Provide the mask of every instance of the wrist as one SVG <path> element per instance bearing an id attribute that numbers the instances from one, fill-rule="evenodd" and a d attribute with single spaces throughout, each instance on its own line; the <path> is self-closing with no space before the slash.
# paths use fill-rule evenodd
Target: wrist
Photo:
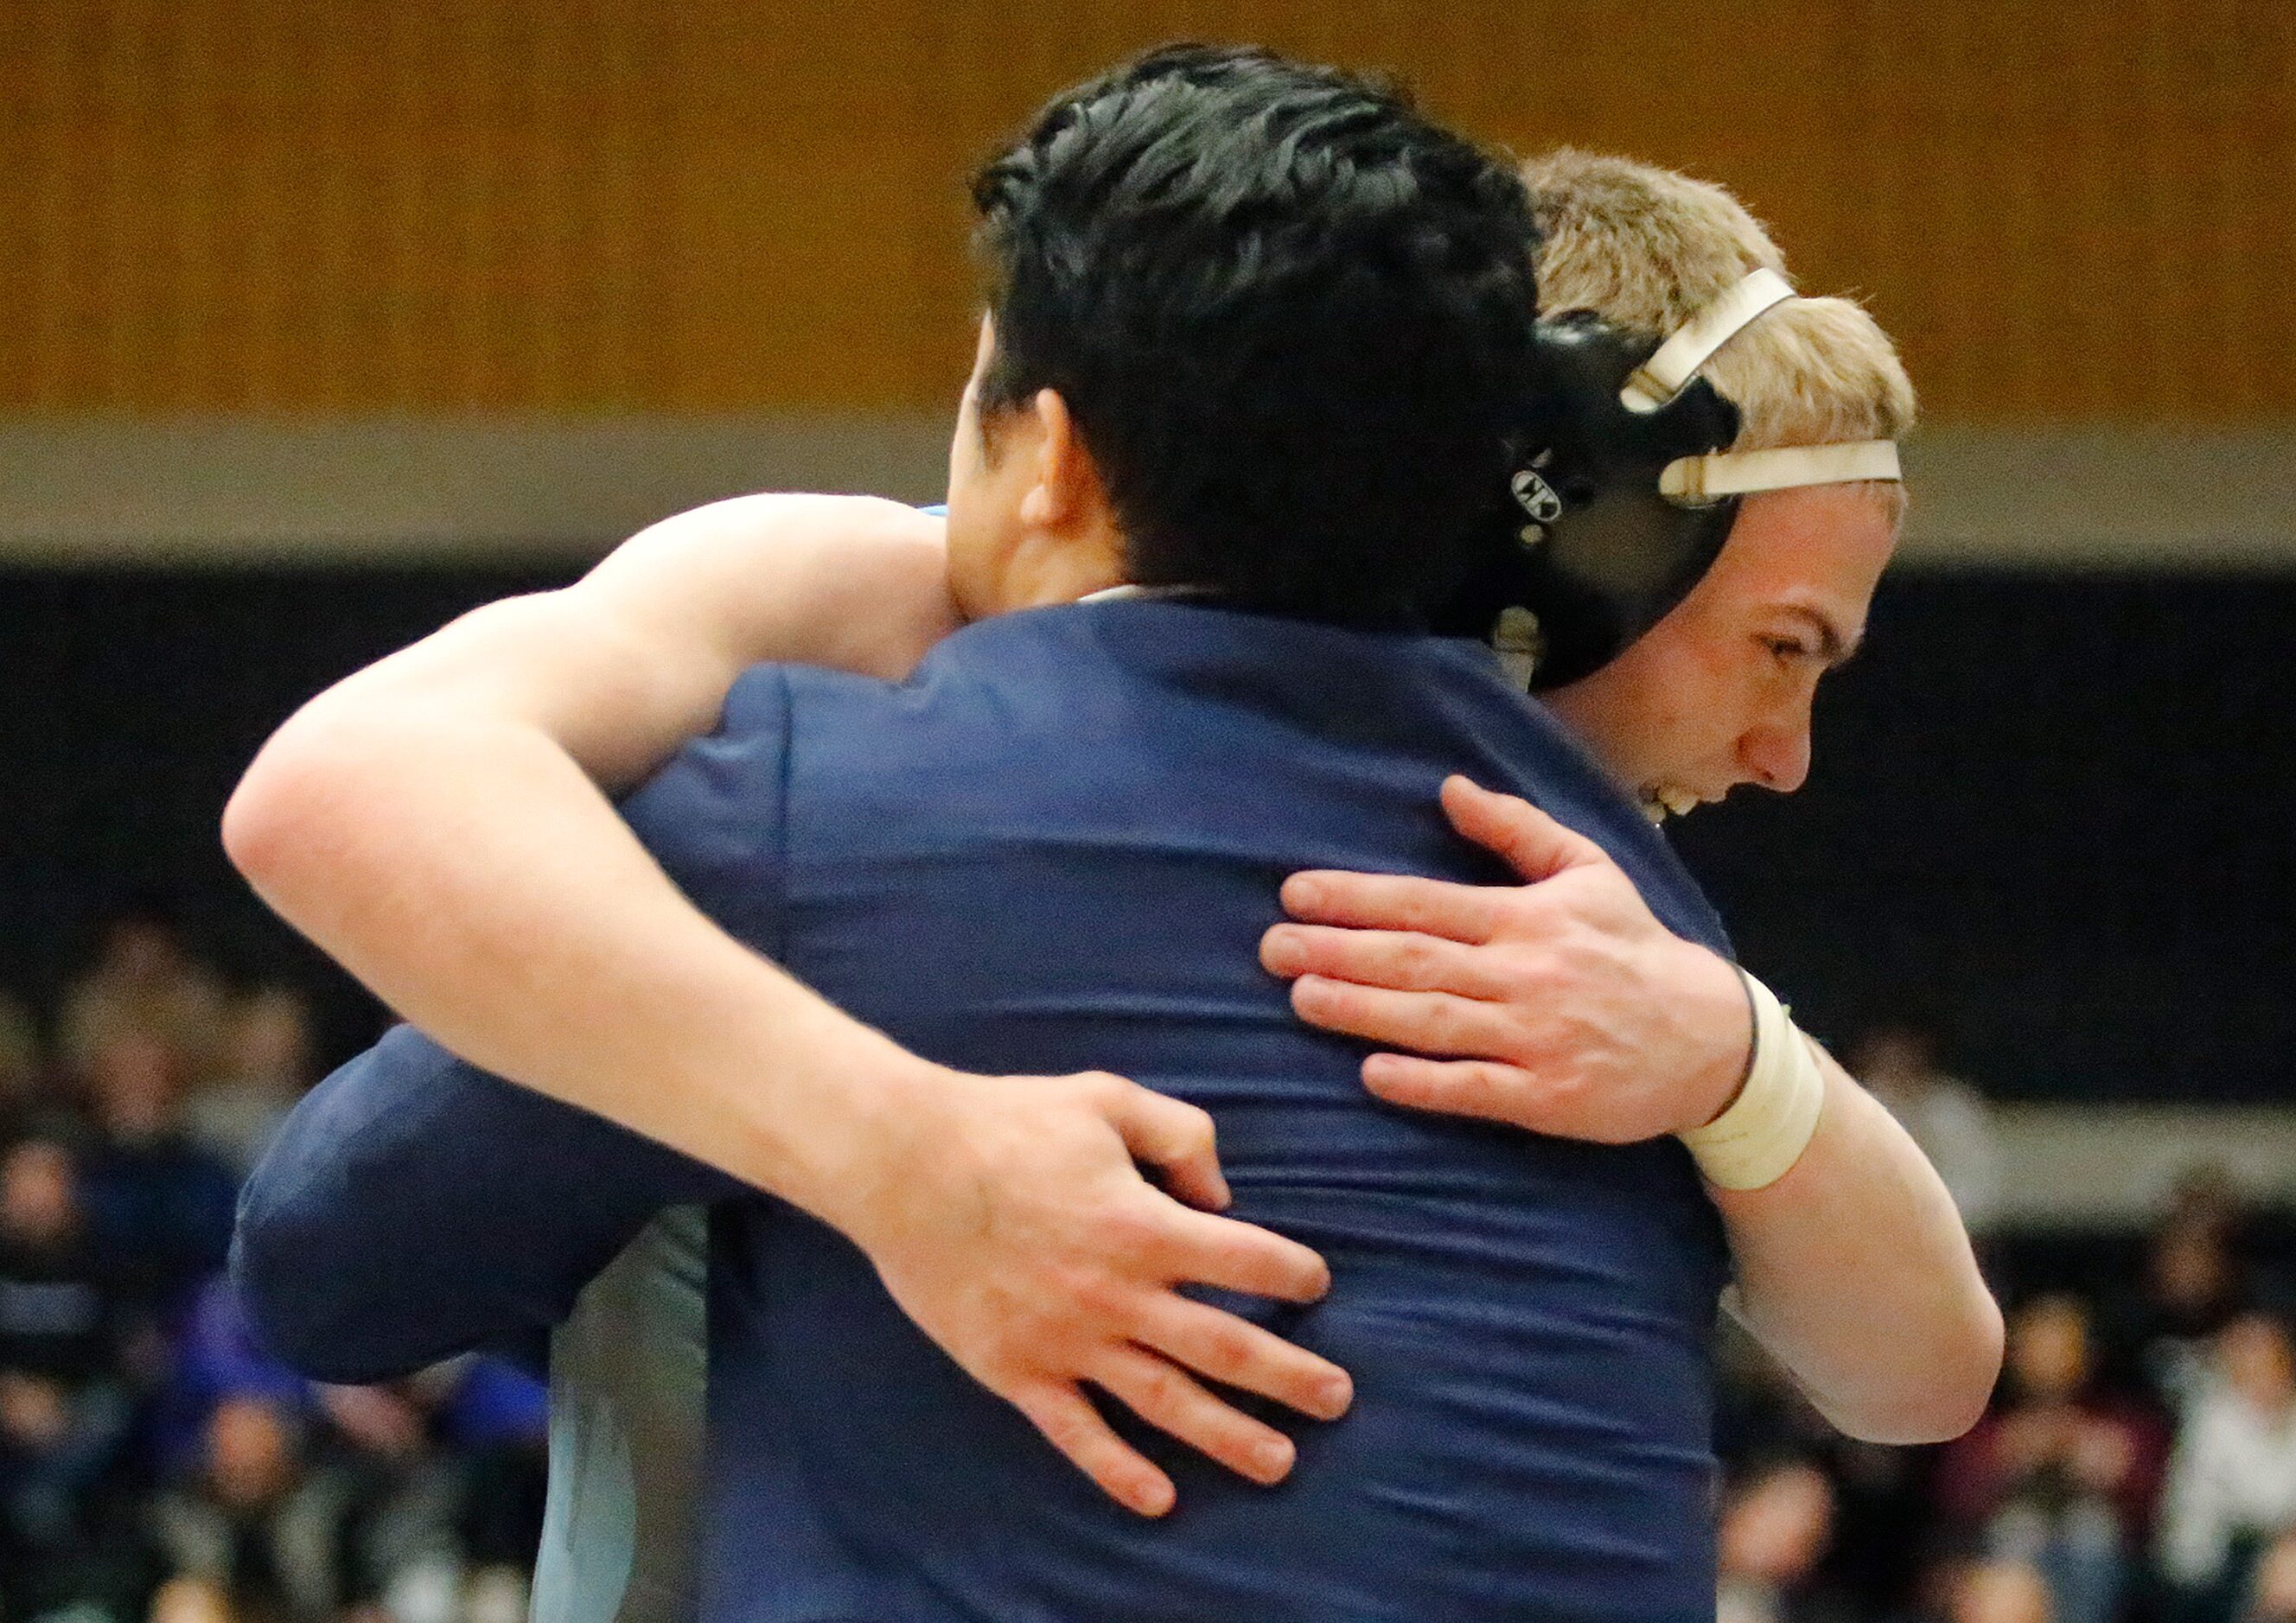
<path id="1" fill-rule="evenodd" d="M 1736 1098 L 1713 1120 L 1679 1135 L 1710 1183 L 1725 1190 L 1749 1191 L 1768 1187 L 1790 1171 L 1815 1136 L 1826 1091 L 1824 1074 L 1809 1041 L 1792 1022 L 1787 1011 L 1761 983 L 1741 970 L 1737 971 L 1752 1007 L 1752 1063 Z"/>
<path id="2" fill-rule="evenodd" d="M 869 1250 L 878 1232 L 899 1217 L 919 1190 L 933 1181 L 937 1145 L 944 1158 L 948 1152 L 948 1114 L 955 1079 L 898 1052 L 869 1056 L 822 1087 L 801 1119 L 802 1130 L 783 1151 L 785 1168 L 783 1197 Z"/>
<path id="3" fill-rule="evenodd" d="M 796 996 L 761 1000 L 751 1031 L 710 1063 L 718 1079 L 739 1088 L 720 1166 L 742 1181 L 788 1201 L 849 1235 L 920 1171 L 958 1074 L 915 1055 L 792 982 L 781 983 Z"/>
<path id="4" fill-rule="evenodd" d="M 1700 1037 L 1700 1059 L 1685 1083 L 1686 1109 L 1681 1133 L 1709 1127 L 1738 1102 L 1755 1066 L 1758 1029 L 1753 998 L 1745 979 L 1735 966 L 1707 948 L 1691 947 L 1698 967 L 1686 982 L 1686 1004 Z"/>

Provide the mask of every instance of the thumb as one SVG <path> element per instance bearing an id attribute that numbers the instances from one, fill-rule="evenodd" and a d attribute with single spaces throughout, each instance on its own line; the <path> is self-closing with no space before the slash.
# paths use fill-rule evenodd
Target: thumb
<path id="1" fill-rule="evenodd" d="M 1440 798 L 1447 814 L 1458 833 L 1501 856 L 1525 881 L 1537 882 L 1572 867 L 1600 864 L 1607 860 L 1598 847 L 1523 799 L 1484 790 L 1463 775 L 1453 775 L 1443 783 Z"/>
<path id="2" fill-rule="evenodd" d="M 1136 1160 L 1161 1169 L 1168 1190 L 1176 1198 L 1206 1210 L 1224 1210 L 1233 1199 L 1218 1160 L 1213 1119 L 1200 1108 L 1124 1079 L 1110 1078 L 1119 1085 L 1111 1090 L 1103 1111 Z"/>

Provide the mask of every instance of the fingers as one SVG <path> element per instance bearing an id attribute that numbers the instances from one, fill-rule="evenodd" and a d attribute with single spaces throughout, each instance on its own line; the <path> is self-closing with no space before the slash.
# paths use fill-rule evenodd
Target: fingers
<path id="1" fill-rule="evenodd" d="M 1343 929 L 1319 925 L 1280 924 L 1271 927 L 1261 939 L 1260 962 L 1271 973 L 1288 978 L 1310 973 L 1334 980 L 1402 991 L 1443 991 L 1477 999 L 1505 1001 L 1509 988 L 1481 948 L 1427 935 L 1400 931 Z"/>
<path id="2" fill-rule="evenodd" d="M 1318 1300 L 1330 1290 L 1330 1270 L 1322 1258 L 1310 1248 L 1267 1230 L 1232 1219 L 1191 1210 L 1167 1207 L 1172 1223 L 1156 1259 L 1159 1272 L 1174 1281 L 1207 1285 L 1248 1294 L 1300 1303 Z"/>
<path id="3" fill-rule="evenodd" d="M 1093 1376 L 1094 1382 L 1150 1423 L 1251 1480 L 1270 1486 L 1288 1474 L 1295 1457 L 1294 1446 L 1285 1435 L 1218 1399 L 1178 1367 L 1138 1348 L 1116 1348 Z"/>
<path id="4" fill-rule="evenodd" d="M 1393 1104 L 1447 1114 L 1482 1118 L 1525 1127 L 1538 1125 L 1525 1119 L 1532 1101 L 1530 1075 L 1517 1067 L 1485 1061 L 1441 1061 L 1382 1053 L 1365 1059 L 1361 1074 L 1369 1091 Z"/>
<path id="5" fill-rule="evenodd" d="M 1049 1442 L 1119 1504 L 1144 1516 L 1161 1516 L 1172 1507 L 1177 1494 L 1169 1477 L 1118 1437 L 1091 1404 L 1072 1384 L 1047 1382 L 1007 1396 Z"/>
<path id="6" fill-rule="evenodd" d="M 1317 1419 L 1331 1421 L 1344 1414 L 1352 1398 L 1352 1381 L 1340 1366 L 1248 1321 L 1209 1305 L 1168 1292 L 1155 1297 L 1137 1338 L 1145 1345 L 1202 1375 L 1232 1387 L 1254 1392 Z"/>
<path id="7" fill-rule="evenodd" d="M 1394 991 L 1309 975 L 1293 982 L 1291 1000 L 1297 1013 L 1312 1024 L 1382 1045 L 1461 1059 L 1512 1060 L 1519 1036 L 1501 1005 L 1444 993 Z"/>
<path id="8" fill-rule="evenodd" d="M 1410 876 L 1366 874 L 1332 871 L 1308 871 L 1292 875 L 1283 885 L 1280 898 L 1286 911 L 1301 922 L 1417 932 L 1472 945 L 1488 940 L 1496 931 L 1500 920 L 1498 898 L 1511 892 Z"/>
<path id="9" fill-rule="evenodd" d="M 1526 881 L 1536 882 L 1570 867 L 1608 861 L 1598 847 L 1522 799 L 1486 791 L 1462 775 L 1453 775 L 1441 785 L 1441 802 L 1454 827 L 1464 837 L 1500 855 Z"/>
<path id="10" fill-rule="evenodd" d="M 1218 1162 L 1214 1121 L 1203 1109 L 1111 1076 L 1104 1111 L 1136 1160 L 1162 1169 L 1167 1189 L 1175 1198 L 1207 1210 L 1223 1210 L 1233 1198 Z"/>

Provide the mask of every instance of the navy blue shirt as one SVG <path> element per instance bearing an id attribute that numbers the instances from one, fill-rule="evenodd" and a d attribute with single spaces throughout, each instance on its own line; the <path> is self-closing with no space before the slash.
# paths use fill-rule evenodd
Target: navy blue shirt
<path id="1" fill-rule="evenodd" d="M 772 1200 L 729 1201 L 713 1217 L 705 1620 L 880 1623 L 949 1619 L 1711 1618 L 1710 1332 L 1726 1259 L 1717 1217 L 1677 1143 L 1595 1147 L 1387 1107 L 1360 1086 L 1361 1045 L 1303 1026 L 1255 956 L 1283 876 L 1303 866 L 1378 869 L 1503 884 L 1505 871 L 1448 831 L 1433 792 L 1448 771 L 1524 795 L 1603 844 L 1675 931 L 1726 951 L 1719 925 L 1656 832 L 1478 646 L 1135 599 L 1012 614 L 958 632 L 899 686 L 798 668 L 760 667 L 736 685 L 721 724 L 625 805 L 631 824 L 705 910 L 837 1003 L 927 1057 L 969 1070 L 1018 1074 L 1111 1069 L 1211 1111 L 1239 1216 L 1301 1239 L 1330 1259 L 1334 1290 L 1313 1307 L 1232 1304 L 1351 1371 L 1357 1401 L 1339 1423 L 1286 1422 L 1301 1445 L 1292 1479 L 1263 1490 L 1118 1417 L 1180 1480 L 1178 1510 L 1153 1524 L 1119 1510 L 911 1325 L 843 1238 Z M 655 1209 L 729 1193 L 721 1179 L 591 1119 L 485 1078 L 406 1032 L 328 1081 L 298 1115 L 249 1192 L 241 1273 L 266 1331 L 338 1379 L 369 1375 L 549 1322 Z M 392 1253 L 437 1255 L 453 1234 L 452 1280 Z"/>

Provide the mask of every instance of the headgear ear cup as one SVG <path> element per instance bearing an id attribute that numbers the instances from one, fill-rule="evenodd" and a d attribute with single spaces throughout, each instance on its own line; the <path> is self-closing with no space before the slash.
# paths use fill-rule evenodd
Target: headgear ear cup
<path id="1" fill-rule="evenodd" d="M 1896 444 L 1880 439 L 1731 452 L 1741 426 L 1738 410 L 1696 373 L 1710 357 L 1765 313 L 1796 298 L 1782 275 L 1758 268 L 1725 291 L 1664 340 L 1628 332 L 1582 310 L 1540 320 L 1535 328 L 1542 391 L 1521 438 L 1527 449 L 1498 511 L 1486 561 L 1432 622 L 1435 631 L 1490 640 L 1512 673 L 1535 691 L 1565 685 L 1606 665 L 1684 600 L 1721 553 L 1745 494 L 1824 484 L 1900 479 Z"/>
<path id="2" fill-rule="evenodd" d="M 1738 431 L 1737 410 L 1700 379 L 1653 411 L 1630 411 L 1620 400 L 1626 381 L 1658 347 L 1658 340 L 1623 332 L 1584 312 L 1540 322 L 1537 337 L 1551 406 L 1535 453 L 1518 472 L 1499 513 L 1490 561 L 1472 578 L 1436 625 L 1439 631 L 1490 638 L 1504 610 L 1527 610 L 1535 628 L 1512 616 L 1505 641 L 1537 644 L 1529 684 L 1536 690 L 1563 685 L 1606 664 L 1685 597 L 1718 554 L 1737 511 L 1734 498 L 1693 507 L 1668 500 L 1660 492 L 1660 475 L 1669 463 L 1728 447 Z"/>

